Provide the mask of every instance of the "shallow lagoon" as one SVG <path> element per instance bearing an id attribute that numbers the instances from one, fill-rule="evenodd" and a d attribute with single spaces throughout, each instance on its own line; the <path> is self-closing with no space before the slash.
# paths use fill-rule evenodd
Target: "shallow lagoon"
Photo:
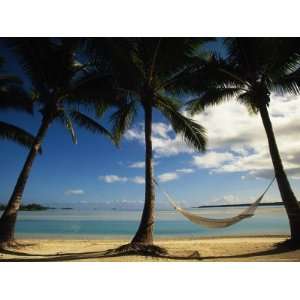
<path id="1" fill-rule="evenodd" d="M 107 211 L 93 210 L 89 211 L 85 210 L 65 210 L 58 209 L 54 210 L 29 212 L 20 212 L 16 228 L 17 236 L 21 238 L 37 237 L 52 238 L 62 237 L 67 238 L 95 238 L 126 237 L 134 234 L 138 226 L 141 212 L 139 211 Z M 191 223 L 182 216 L 173 210 L 167 211 L 158 211 L 156 214 L 155 234 L 159 236 L 192 236 L 196 237 L 205 236 L 275 234 L 289 234 L 288 219 L 282 206 L 275 206 L 273 207 L 259 207 L 254 217 L 246 219 L 239 223 L 227 228 L 221 229 L 207 229 Z M 192 209 L 193 212 L 199 212 L 202 216 L 220 218 L 236 215 L 245 208 L 236 207 L 234 208 L 214 208 Z"/>

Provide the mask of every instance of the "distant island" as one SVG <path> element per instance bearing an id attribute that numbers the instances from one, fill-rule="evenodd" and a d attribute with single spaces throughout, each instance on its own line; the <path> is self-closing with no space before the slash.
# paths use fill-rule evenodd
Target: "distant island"
<path id="1" fill-rule="evenodd" d="M 44 206 L 39 204 L 34 203 L 30 203 L 32 204 L 22 205 L 20 207 L 20 211 L 42 211 L 52 209 L 56 209 L 56 208 Z M 0 204 L 0 211 L 5 209 L 6 205 L 2 204 Z M 65 209 L 72 209 L 70 208 L 62 208 Z"/>
<path id="2" fill-rule="evenodd" d="M 196 207 L 192 207 L 195 208 L 214 208 L 231 207 L 246 207 L 251 205 L 254 203 L 243 203 L 239 204 L 229 204 L 211 205 L 204 205 Z M 259 206 L 274 206 L 274 205 L 278 206 L 282 206 L 283 204 L 283 202 L 270 202 L 266 203 L 259 203 L 258 207 Z"/>

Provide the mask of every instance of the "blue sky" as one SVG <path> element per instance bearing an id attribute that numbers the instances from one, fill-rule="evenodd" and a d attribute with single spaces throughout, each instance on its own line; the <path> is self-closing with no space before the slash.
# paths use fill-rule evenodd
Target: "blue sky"
<path id="1" fill-rule="evenodd" d="M 233 102 L 209 110 L 194 118 L 208 129 L 209 145 L 208 152 L 203 155 L 191 151 L 180 142 L 180 137 L 176 137 L 165 120 L 155 112 L 153 131 L 155 162 L 155 173 L 164 188 L 171 192 L 174 197 L 187 206 L 209 203 L 227 203 L 252 201 L 266 186 L 272 176 L 272 168 L 262 124 L 258 117 L 248 115 L 246 109 Z M 142 117 L 140 115 L 134 127 L 127 132 L 118 150 L 104 137 L 92 134 L 77 127 L 78 144 L 74 145 L 67 130 L 58 123 L 53 124 L 49 130 L 43 145 L 43 154 L 38 156 L 34 164 L 24 195 L 24 201 L 52 204 L 61 204 L 67 206 L 76 204 L 97 205 L 107 208 L 118 207 L 131 209 L 141 207 L 144 197 L 144 187 L 143 183 L 144 169 L 142 165 L 144 158 L 144 150 L 142 130 Z M 272 94 L 271 116 L 278 134 L 278 142 L 293 186 L 299 199 L 300 157 L 300 146 L 297 140 L 300 124 L 299 97 L 280 97 Z M 25 159 L 27 150 L 11 142 L 0 140 L 0 202 L 4 203 L 8 200 Z M 37 112 L 33 117 L 21 113 L 9 112 L 0 112 L 0 119 L 23 127 L 35 134 L 40 122 L 40 116 Z M 5 56 L 8 62 L 5 69 L 11 73 L 17 74 L 25 80 L 25 86 L 29 84 L 23 76 L 21 71 L 10 55 L 2 49 L 0 55 Z M 267 196 L 265 201 L 280 201 L 276 184 Z M 162 195 L 158 193 L 158 207 L 169 207 Z M 105 126 L 109 127 L 108 123 L 104 122 Z"/>

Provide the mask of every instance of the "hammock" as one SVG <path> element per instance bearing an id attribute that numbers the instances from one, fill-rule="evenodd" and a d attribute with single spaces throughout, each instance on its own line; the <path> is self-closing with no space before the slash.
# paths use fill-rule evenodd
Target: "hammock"
<path id="1" fill-rule="evenodd" d="M 161 189 L 167 199 L 174 208 L 177 211 L 193 223 L 209 228 L 223 228 L 228 227 L 241 221 L 246 218 L 249 218 L 253 216 L 257 207 L 262 200 L 264 196 L 271 186 L 275 179 L 274 177 L 266 189 L 258 199 L 247 208 L 239 214 L 233 217 L 220 219 L 208 218 L 203 217 L 197 214 L 192 213 L 184 209 L 177 205 L 169 194 L 165 191 Z M 154 183 L 158 186 L 158 183 L 154 179 Z"/>

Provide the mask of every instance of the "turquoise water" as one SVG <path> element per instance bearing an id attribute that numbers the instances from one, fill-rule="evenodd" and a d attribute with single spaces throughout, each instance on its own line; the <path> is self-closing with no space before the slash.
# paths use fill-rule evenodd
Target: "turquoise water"
<path id="1" fill-rule="evenodd" d="M 135 232 L 138 226 L 140 217 L 140 212 L 132 211 L 92 211 L 70 210 L 50 210 L 39 212 L 21 212 L 17 222 L 16 231 L 19 238 L 39 237 L 52 238 L 61 237 L 68 238 L 107 238 L 112 236 L 125 237 L 132 236 Z M 236 235 L 273 234 L 289 234 L 288 221 L 286 215 L 282 207 L 259 207 L 255 216 L 230 227 L 222 229 L 207 229 L 191 223 L 179 214 L 174 211 L 158 211 L 156 214 L 155 235 L 159 236 L 207 236 Z M 232 216 L 240 212 L 242 208 L 211 208 L 209 209 L 194 209 L 191 211 L 201 213 L 202 216 L 219 218 Z"/>

